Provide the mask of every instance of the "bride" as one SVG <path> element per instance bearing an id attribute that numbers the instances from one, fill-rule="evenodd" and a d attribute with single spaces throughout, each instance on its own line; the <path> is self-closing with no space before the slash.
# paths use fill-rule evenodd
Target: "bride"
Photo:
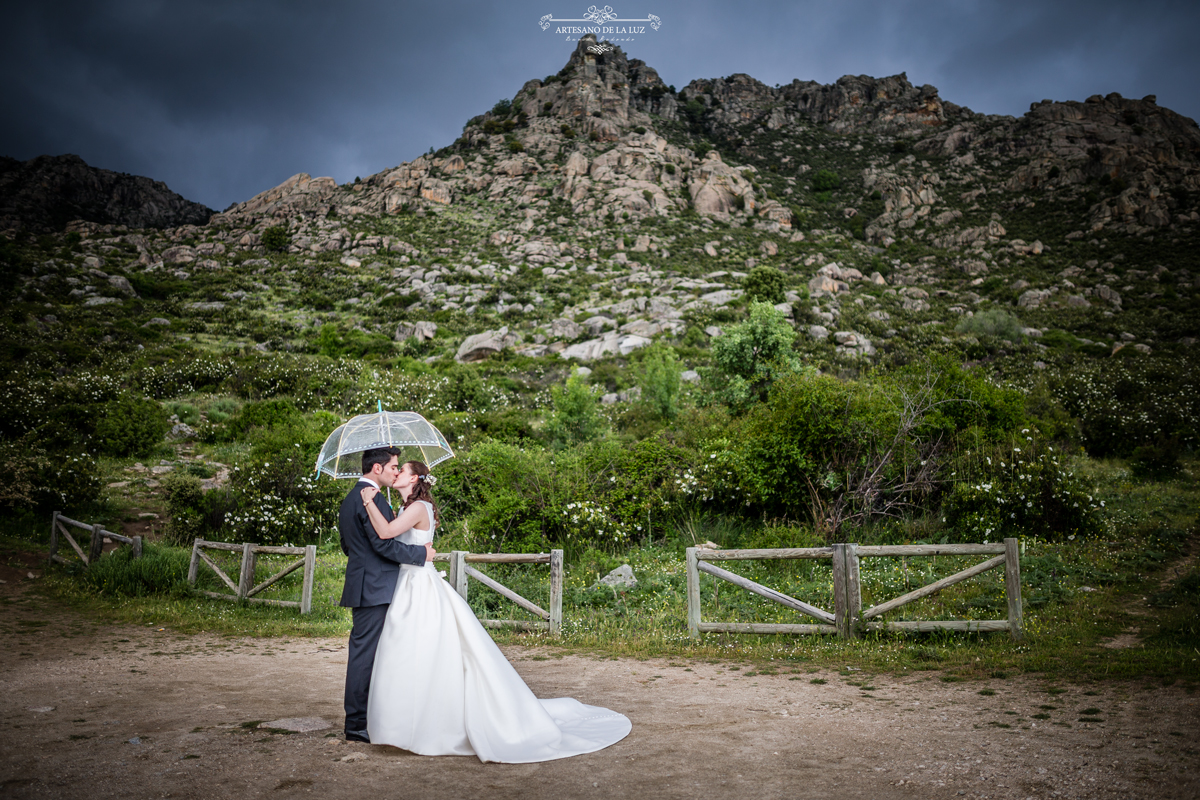
<path id="1" fill-rule="evenodd" d="M 421 566 L 402 565 L 376 653 L 368 697 L 367 728 L 372 744 L 388 744 L 423 755 L 475 755 L 483 762 L 524 763 L 552 760 L 600 750 L 626 737 L 632 728 L 627 716 L 568 698 L 538 700 L 477 620 L 467 603 L 440 576 L 430 561 Z M 403 511 L 389 524 L 373 501 L 377 488 L 363 488 L 362 497 L 374 530 L 382 538 L 400 537 L 405 543 L 419 545 L 430 542 L 440 518 L 429 488 L 435 481 L 422 461 L 405 462 L 394 484 L 404 502 Z"/>

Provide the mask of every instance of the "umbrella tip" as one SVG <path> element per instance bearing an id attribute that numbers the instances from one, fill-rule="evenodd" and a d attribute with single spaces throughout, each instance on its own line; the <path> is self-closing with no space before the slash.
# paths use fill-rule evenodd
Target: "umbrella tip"
<path id="1" fill-rule="evenodd" d="M 381 400 L 377 400 L 377 404 L 378 410 L 381 414 L 382 412 L 382 405 Z"/>

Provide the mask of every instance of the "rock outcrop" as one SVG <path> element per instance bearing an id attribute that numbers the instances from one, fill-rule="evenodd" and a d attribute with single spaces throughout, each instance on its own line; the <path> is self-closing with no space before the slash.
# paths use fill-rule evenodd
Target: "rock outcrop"
<path id="1" fill-rule="evenodd" d="M 25 162 L 0 156 L 0 231 L 32 230 L 37 231 L 62 231 L 72 221 L 81 220 L 102 225 L 121 225 L 131 228 L 166 228 L 189 224 L 201 225 L 207 222 L 214 212 L 201 204 L 189 201 L 169 189 L 164 183 L 147 178 L 91 167 L 76 155 L 40 156 Z"/>

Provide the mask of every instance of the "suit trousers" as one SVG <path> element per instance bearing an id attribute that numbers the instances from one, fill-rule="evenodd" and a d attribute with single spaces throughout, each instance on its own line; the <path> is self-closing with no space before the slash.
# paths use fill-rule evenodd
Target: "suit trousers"
<path id="1" fill-rule="evenodd" d="M 367 717 L 368 697 L 376 650 L 386 617 L 389 604 L 352 608 L 353 623 L 349 641 L 344 703 L 346 731 L 365 731 L 367 727 Z"/>

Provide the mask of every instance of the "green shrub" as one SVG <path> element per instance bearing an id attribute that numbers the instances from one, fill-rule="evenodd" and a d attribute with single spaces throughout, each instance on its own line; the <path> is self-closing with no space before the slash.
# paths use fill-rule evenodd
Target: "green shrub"
<path id="1" fill-rule="evenodd" d="M 1132 474 L 1136 477 L 1146 479 L 1163 479 L 1172 477 L 1178 474 L 1182 467 L 1180 460 L 1181 448 L 1177 439 L 1163 436 L 1150 443 L 1139 446 L 1132 451 L 1129 464 Z"/>
<path id="2" fill-rule="evenodd" d="M 443 373 L 440 387 L 437 393 L 438 398 L 447 409 L 461 412 L 484 411 L 490 408 L 493 402 L 492 397 L 480 376 L 477 368 L 466 364 L 455 364 Z"/>
<path id="3" fill-rule="evenodd" d="M 811 518 L 822 536 L 833 537 L 843 523 L 864 524 L 871 520 L 929 507 L 937 498 L 937 490 L 959 441 L 971 446 L 1008 436 L 1023 418 L 1021 393 L 992 386 L 981 376 L 945 359 L 910 366 L 890 374 L 849 382 L 813 372 L 787 372 L 776 379 L 765 402 L 752 406 L 744 417 L 703 444 L 709 455 L 695 475 L 698 492 L 705 498 L 735 499 L 770 517 Z"/>
<path id="4" fill-rule="evenodd" d="M 956 332 L 979 336 L 989 336 L 1007 340 L 1014 343 L 1018 343 L 1024 340 L 1023 325 L 1015 316 L 1000 308 L 994 308 L 979 312 L 969 317 L 962 318 L 956 326 Z"/>
<path id="5" fill-rule="evenodd" d="M 369 333 L 358 329 L 342 330 L 332 323 L 327 323 L 321 327 L 317 343 L 318 352 L 322 355 L 332 358 L 346 357 L 355 358 L 363 358 L 369 355 L 390 355 L 395 349 L 391 338 L 382 334 Z"/>
<path id="6" fill-rule="evenodd" d="M 694 453 L 659 437 L 630 446 L 608 439 L 553 451 L 525 443 L 518 445 L 495 441 L 484 441 L 446 465 L 437 493 L 447 518 L 464 517 L 469 549 L 532 553 L 556 545 L 575 552 L 591 546 L 611 551 L 648 535 L 653 526 L 655 533 L 662 536 L 665 517 L 689 497 L 679 489 L 679 479 L 695 461 Z"/>
<path id="7" fill-rule="evenodd" d="M 161 482 L 166 501 L 168 519 L 164 531 L 164 539 L 169 543 L 181 546 L 187 546 L 202 533 L 204 525 L 204 492 L 199 478 L 185 472 L 171 472 Z"/>
<path id="8" fill-rule="evenodd" d="M 501 441 L 514 442 L 533 439 L 535 434 L 529 414 L 524 408 L 513 407 L 486 412 L 474 416 L 474 423 L 481 436 Z"/>
<path id="9" fill-rule="evenodd" d="M 977 454 L 972 478 L 955 485 L 942 506 L 949 540 L 966 542 L 995 541 L 1011 536 L 1035 536 L 1050 540 L 1074 539 L 1079 536 L 1094 537 L 1102 531 L 1099 515 L 1103 502 L 1094 500 L 1088 490 L 1061 460 L 1063 456 L 1051 449 L 1043 450 L 1028 438 L 1022 445 Z"/>
<path id="10" fill-rule="evenodd" d="M 170 427 L 165 411 L 160 404 L 152 400 L 131 395 L 124 395 L 103 406 L 96 427 L 96 437 L 102 453 L 117 457 L 144 456 L 161 443 Z"/>
<path id="11" fill-rule="evenodd" d="M 237 371 L 237 365 L 229 360 L 208 355 L 200 356 L 189 354 L 184 357 L 170 360 L 164 363 L 142 369 L 136 374 L 135 383 L 146 396 L 159 399 L 165 399 L 198 392 L 215 391 Z"/>
<path id="12" fill-rule="evenodd" d="M 725 437 L 708 443 L 711 456 L 698 475 L 709 495 L 747 501 L 770 516 L 800 518 L 811 516 L 814 492 L 837 493 L 844 481 L 836 465 L 862 451 L 873 427 L 880 427 L 885 421 L 870 418 L 879 409 L 870 404 L 864 387 L 819 374 L 785 373 L 775 383 L 766 402 L 755 406 Z"/>
<path id="13" fill-rule="evenodd" d="M 556 446 L 562 447 L 592 440 L 603 434 L 607 426 L 605 418 L 600 414 L 598 401 L 593 389 L 577 371 L 573 371 L 564 386 L 551 386 L 551 399 L 554 410 L 546 425 L 547 435 Z"/>
<path id="14" fill-rule="evenodd" d="M 264 230 L 260 240 L 263 247 L 270 252 L 282 252 L 287 250 L 291 245 L 291 236 L 288 230 L 285 226 L 271 226 Z"/>
<path id="15" fill-rule="evenodd" d="M 524 146 L 521 141 L 514 138 L 507 141 L 506 146 L 510 153 L 519 153 L 525 150 Z"/>
<path id="16" fill-rule="evenodd" d="M 546 549 L 550 541 L 551 526 L 557 523 L 551 510 L 561 504 L 564 493 L 562 487 L 569 479 L 566 470 L 554 469 L 554 462 L 538 447 L 524 447 L 493 441 L 485 441 L 447 464 L 443 483 L 439 482 L 437 495 L 446 518 L 458 511 L 465 520 L 468 548 L 477 551 L 506 552 L 540 552 Z"/>
<path id="17" fill-rule="evenodd" d="M 30 437 L 12 440 L 0 440 L 0 509 L 10 514 L 31 510 L 42 516 L 53 511 L 71 512 L 88 508 L 99 500 L 102 487 L 98 465 L 91 455 L 73 448 L 69 450 L 48 450 L 39 442 Z"/>
<path id="18" fill-rule="evenodd" d="M 208 526 L 219 530 L 224 539 L 274 545 L 312 543 L 336 526 L 337 507 L 348 489 L 347 484 L 320 478 L 314 473 L 317 454 L 324 440 L 340 420 L 327 412 L 318 412 L 305 417 L 288 417 L 286 421 L 252 429 L 253 447 L 231 472 L 227 493 L 208 492 L 200 508 Z"/>
<path id="19" fill-rule="evenodd" d="M 753 300 L 775 304 L 782 303 L 784 299 L 786 282 L 785 276 L 778 269 L 767 266 L 755 266 L 746 278 L 743 285 L 746 296 Z"/>
<path id="20" fill-rule="evenodd" d="M 813 192 L 825 192 L 835 190 L 841 186 L 841 180 L 837 173 L 831 170 L 825 169 L 821 169 L 814 174 L 812 181 Z"/>
<path id="21" fill-rule="evenodd" d="M 1081 363 L 1070 370 L 1054 387 L 1054 393 L 1068 412 L 1080 420 L 1083 443 L 1089 455 L 1096 457 L 1129 457 L 1137 447 L 1153 444 L 1163 438 L 1177 441 L 1180 448 L 1193 449 L 1198 445 L 1197 432 L 1200 428 L 1200 378 L 1196 356 L 1124 360 L 1106 359 Z"/>
<path id="22" fill-rule="evenodd" d="M 764 399 L 773 381 L 779 376 L 800 367 L 792 348 L 796 333 L 784 316 L 769 303 L 755 302 L 750 305 L 750 316 L 746 323 L 732 326 L 712 343 L 712 353 L 716 370 L 709 375 L 709 383 L 719 397 L 734 406 L 743 406 L 750 401 Z"/>
<path id="23" fill-rule="evenodd" d="M 1059 399 L 1055 397 L 1048 382 L 1040 379 L 1025 394 L 1025 413 L 1043 438 L 1049 441 L 1064 444 L 1077 444 L 1079 440 L 1079 421 L 1066 411 Z"/>
<path id="24" fill-rule="evenodd" d="M 674 419 L 678 415 L 681 386 L 681 372 L 677 355 L 672 347 L 656 344 L 649 348 L 642 360 L 639 377 L 639 385 L 642 391 L 641 400 L 657 418 L 664 420 Z"/>
<path id="25" fill-rule="evenodd" d="M 302 415 L 292 400 L 277 398 L 268 400 L 246 403 L 238 414 L 228 425 L 229 435 L 234 438 L 242 438 L 255 429 L 268 429 L 295 426 L 300 420 Z"/>

